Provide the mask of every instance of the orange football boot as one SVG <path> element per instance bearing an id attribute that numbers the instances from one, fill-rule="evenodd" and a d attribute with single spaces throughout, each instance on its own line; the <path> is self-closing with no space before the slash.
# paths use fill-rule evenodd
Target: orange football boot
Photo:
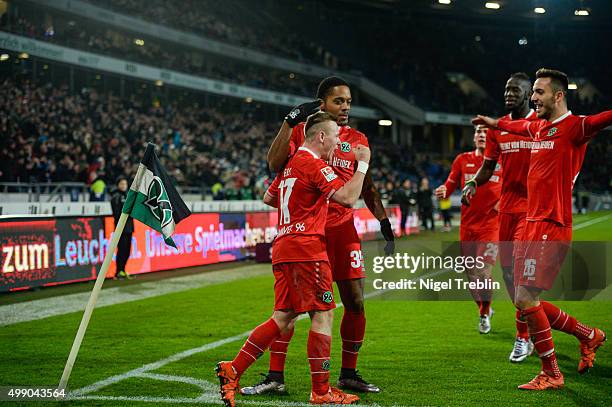
<path id="1" fill-rule="evenodd" d="M 318 395 L 311 392 L 310 399 L 310 404 L 352 404 L 358 401 L 359 397 L 355 395 L 345 393 L 338 389 L 330 386 L 329 392 L 323 395 Z"/>
<path id="2" fill-rule="evenodd" d="M 551 376 L 543 371 L 541 371 L 537 376 L 528 383 L 518 386 L 519 389 L 524 390 L 535 390 L 539 391 L 551 389 L 561 389 L 564 385 L 564 379 L 563 375 L 557 377 Z"/>
<path id="3" fill-rule="evenodd" d="M 598 348 L 603 345 L 606 340 L 605 332 L 597 328 L 594 328 L 594 335 L 593 339 L 585 341 L 581 341 L 580 346 L 581 358 L 578 366 L 578 370 L 579 374 L 583 374 L 588 373 L 589 369 L 593 367 L 593 363 L 595 360 L 595 355 Z"/>
<path id="4" fill-rule="evenodd" d="M 239 378 L 230 361 L 223 361 L 218 363 L 217 364 L 215 370 L 220 382 L 220 391 L 221 397 L 226 407 L 235 407 L 235 401 L 234 399 L 235 393 L 240 391 L 239 382 Z"/>

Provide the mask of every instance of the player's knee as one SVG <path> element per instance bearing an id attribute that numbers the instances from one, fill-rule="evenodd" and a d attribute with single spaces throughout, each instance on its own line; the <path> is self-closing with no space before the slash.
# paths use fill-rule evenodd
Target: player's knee
<path id="1" fill-rule="evenodd" d="M 356 313 L 360 313 L 364 312 L 364 300 L 362 295 L 358 294 L 351 296 L 351 300 L 345 304 L 344 303 L 345 309 L 346 311 Z"/>

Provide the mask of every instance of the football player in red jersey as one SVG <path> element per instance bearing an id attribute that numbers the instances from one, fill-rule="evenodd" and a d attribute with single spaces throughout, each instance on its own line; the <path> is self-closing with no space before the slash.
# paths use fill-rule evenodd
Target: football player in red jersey
<path id="1" fill-rule="evenodd" d="M 498 248 L 498 214 L 497 209 L 501 187 L 501 167 L 496 163 L 489 183 L 483 186 L 477 199 L 473 200 L 471 207 L 463 206 L 461 210 L 460 236 L 462 257 L 481 258 L 481 262 L 475 262 L 475 267 L 465 270 L 469 280 L 475 282 L 490 283 L 492 276 L 492 266 L 496 263 Z M 437 188 L 434 192 L 438 199 L 448 198 L 456 188 L 463 188 L 466 182 L 472 179 L 483 163 L 483 159 L 486 143 L 486 127 L 476 125 L 474 135 L 475 150 L 459 154 L 453 162 L 451 171 L 445 183 Z M 491 289 L 471 289 L 471 293 L 479 308 L 479 320 L 478 329 L 481 334 L 488 334 L 491 328 L 490 319 L 491 313 Z"/>
<path id="2" fill-rule="evenodd" d="M 379 388 L 363 379 L 356 370 L 357 358 L 365 335 L 364 288 L 365 277 L 360 240 L 354 225 L 353 210 L 332 202 L 329 207 L 325 232 L 327 243 L 327 251 L 331 266 L 333 279 L 337 284 L 344 309 L 340 330 L 342 341 L 342 364 L 338 387 L 361 392 L 380 392 Z M 322 80 L 318 87 L 316 101 L 300 105 L 290 111 L 282 125 L 268 152 L 268 162 L 271 169 L 276 172 L 281 171 L 288 159 L 297 151 L 304 141 L 305 129 L 304 121 L 308 115 L 320 110 L 330 113 L 335 117 L 340 128 L 339 132 L 340 144 L 328 162 L 342 181 L 347 182 L 356 171 L 355 146 L 362 144 L 368 147 L 368 140 L 364 134 L 348 126 L 352 98 L 349 86 L 343 79 L 336 77 L 329 77 Z M 293 334 L 293 327 L 291 326 L 270 346 L 270 371 L 260 383 L 242 389 L 242 394 L 285 393 L 284 372 L 286 353 Z M 363 184 L 362 196 L 367 206 L 380 222 L 382 233 L 386 241 L 385 254 L 394 252 L 394 237 L 390 223 L 369 172 Z"/>
<path id="3" fill-rule="evenodd" d="M 292 157 L 268 190 L 264 198 L 265 203 L 278 208 L 279 232 L 273 244 L 272 259 L 275 282 L 275 305 L 272 317 L 254 329 L 233 361 L 218 362 L 216 369 L 220 382 L 221 396 L 226 406 L 235 406 L 234 395 L 239 389 L 239 380 L 244 371 L 255 362 L 279 335 L 302 313 L 308 312 L 312 321 L 308 339 L 308 357 L 311 371 L 312 389 L 309 401 L 314 404 L 351 404 L 360 399 L 356 396 L 348 394 L 329 386 L 330 352 L 334 303 L 331 271 L 325 244 L 325 226 L 329 200 L 350 207 L 357 201 L 361 192 L 370 157 L 370 150 L 365 146 L 358 143 L 353 149 L 358 168 L 348 182 L 344 183 L 327 163 L 339 143 L 337 119 L 328 113 L 320 112 L 309 117 L 305 126 L 306 137 L 304 143 Z"/>
<path id="4" fill-rule="evenodd" d="M 479 115 L 472 122 L 491 128 L 532 137 L 530 165 L 527 181 L 527 221 L 522 243 L 516 253 L 514 282 L 516 286 L 515 303 L 520 309 L 528 324 L 528 329 L 542 363 L 542 370 L 533 380 L 518 387 L 527 390 L 543 390 L 563 387 L 564 380 L 557 363 L 551 332 L 551 328 L 573 335 L 579 340 L 581 357 L 578 366 L 580 375 L 592 368 L 596 352 L 606 339 L 605 333 L 600 329 L 586 326 L 552 304 L 539 299 L 541 292 L 551 288 L 560 269 L 571 241 L 572 225 L 572 188 L 581 168 L 588 142 L 597 132 L 612 124 L 612 109 L 589 117 L 574 115 L 568 110 L 566 96 L 569 81 L 566 74 L 557 70 L 541 69 L 537 72 L 531 99 L 535 105 L 538 121 L 496 119 Z"/>
<path id="5" fill-rule="evenodd" d="M 488 182 L 498 162 L 501 158 L 502 172 L 502 183 L 499 210 L 499 252 L 504 281 L 510 297 L 514 302 L 513 253 L 514 241 L 519 241 L 522 237 L 526 222 L 527 202 L 527 176 L 531 151 L 530 137 L 489 129 L 487 133 L 486 147 L 484 155 L 484 162 L 474 178 L 466 183 L 462 195 L 462 202 L 469 206 L 471 200 L 476 193 L 476 188 Z M 536 114 L 529 106 L 531 91 L 531 82 L 527 74 L 521 72 L 512 74 L 506 83 L 504 92 L 505 108 L 510 112 L 503 118 L 511 120 L 525 119 L 530 120 L 537 120 Z M 520 312 L 517 308 L 515 317 L 516 323 L 516 335 L 514 345 L 509 357 L 510 362 L 520 362 L 526 359 L 533 351 L 533 343 L 530 341 L 526 322 L 522 319 Z"/>

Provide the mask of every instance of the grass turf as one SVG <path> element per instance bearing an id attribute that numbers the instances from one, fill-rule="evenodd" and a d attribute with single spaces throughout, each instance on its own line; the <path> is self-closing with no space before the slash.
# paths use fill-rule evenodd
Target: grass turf
<path id="1" fill-rule="evenodd" d="M 475 305 L 469 301 L 367 301 L 367 334 L 358 364 L 364 376 L 384 389 L 380 394 L 362 396 L 362 403 L 386 405 L 569 405 L 608 406 L 612 387 L 612 353 L 608 344 L 599 350 L 595 369 L 584 377 L 576 373 L 579 352 L 576 339 L 555 331 L 554 336 L 560 367 L 566 377 L 566 389 L 542 393 L 519 392 L 515 386 L 531 379 L 539 370 L 539 361 L 532 356 L 523 364 L 510 364 L 507 359 L 514 338 L 513 306 L 501 295 L 494 305 L 493 329 L 490 335 L 479 335 L 476 329 L 477 317 Z M 70 380 L 71 389 L 79 388 L 189 349 L 245 332 L 268 317 L 272 306 L 272 276 L 264 276 L 190 290 L 102 308 L 95 311 Z M 0 327 L 0 385 L 52 385 L 57 384 L 82 313 L 73 313 L 39 320 Z M 294 402 L 304 402 L 308 399 L 309 379 L 305 350 L 309 321 L 303 320 L 297 323 L 296 334 L 288 352 L 286 380 L 290 395 L 280 398 L 262 396 L 252 400 Z M 133 377 L 101 389 L 91 395 L 127 397 L 193 397 L 198 394 L 197 388 L 188 384 Z M 190 377 L 216 383 L 212 367 L 219 360 L 232 358 L 242 344 L 242 339 L 165 365 L 150 373 Z M 611 301 L 572 301 L 557 303 L 565 310 L 588 323 L 612 332 Z M 575 231 L 574 239 L 612 241 L 611 221 L 607 220 Z M 341 309 L 336 311 L 332 359 L 332 380 L 336 379 L 341 357 L 338 327 L 342 313 Z M 422 245 L 425 240 L 456 239 L 456 231 L 445 234 L 424 234 L 402 240 L 398 246 Z M 67 405 L 154 405 L 133 400 L 74 400 Z M 242 377 L 242 385 L 249 385 L 259 380 L 258 373 L 267 371 L 267 354 Z M 576 225 L 604 215 L 600 213 L 575 218 Z M 377 250 L 377 243 L 364 244 L 366 258 Z M 252 267 L 270 268 L 270 265 L 248 265 Z"/>

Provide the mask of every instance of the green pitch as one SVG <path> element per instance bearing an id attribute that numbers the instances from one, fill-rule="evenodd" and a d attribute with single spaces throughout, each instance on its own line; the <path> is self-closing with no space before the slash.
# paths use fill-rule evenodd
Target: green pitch
<path id="1" fill-rule="evenodd" d="M 380 296 L 366 301 L 367 331 L 358 366 L 363 377 L 384 389 L 380 394 L 363 396 L 361 404 L 421 406 L 442 405 L 509 405 L 600 406 L 609 405 L 612 392 L 612 345 L 608 343 L 598 351 L 595 368 L 585 376 L 577 375 L 579 352 L 576 338 L 557 332 L 553 333 L 561 371 L 565 374 L 566 389 L 541 393 L 519 392 L 515 387 L 529 380 L 539 371 L 539 361 L 534 355 L 521 364 L 510 364 L 508 358 L 514 338 L 514 308 L 501 293 L 493 305 L 492 332 L 488 335 L 478 335 L 476 306 L 471 301 L 397 301 Z M 194 403 L 194 398 L 201 397 L 198 405 L 216 405 L 217 382 L 213 369 L 217 361 L 232 358 L 242 345 L 245 333 L 270 315 L 273 301 L 270 265 L 237 264 L 229 267 L 247 272 L 259 271 L 265 273 L 229 282 L 218 282 L 182 291 L 99 308 L 94 313 L 70 380 L 71 390 L 85 389 L 79 399 L 70 401 L 67 405 L 120 405 L 165 406 Z M 80 311 L 38 320 L 0 326 L 0 385 L 57 385 L 81 317 Z M 288 352 L 286 378 L 289 396 L 280 397 L 238 398 L 238 405 L 265 406 L 301 405 L 308 400 L 309 384 L 308 364 L 305 355 L 308 321 L 300 320 Z M 612 332 L 612 301 L 600 300 L 558 302 L 562 308 L 585 322 Z M 612 241 L 612 212 L 575 217 L 574 239 Z M 18 293 L 1 297 L 0 312 L 8 312 L 7 304 L 84 291 L 91 288 L 90 283 L 69 287 L 51 288 L 32 293 Z M 143 290 L 143 282 L 164 284 L 165 280 L 151 274 L 127 283 L 109 281 L 100 296 L 110 295 L 109 287 L 136 295 Z M 425 241 L 454 240 L 458 234 L 454 231 L 402 239 L 397 246 L 402 250 L 421 247 Z M 341 357 L 339 325 L 343 309 L 337 309 L 332 356 L 332 382 L 337 379 Z M 243 385 L 252 385 L 268 367 L 267 353 L 241 379 Z M 363 246 L 368 260 L 380 250 L 377 241 Z"/>

